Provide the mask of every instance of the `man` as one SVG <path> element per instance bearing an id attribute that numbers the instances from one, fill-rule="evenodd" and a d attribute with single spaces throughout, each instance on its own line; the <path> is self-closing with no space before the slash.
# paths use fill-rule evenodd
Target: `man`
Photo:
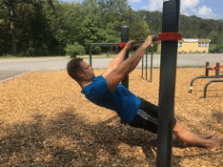
<path id="1" fill-rule="evenodd" d="M 134 70 L 142 58 L 144 54 L 147 49 L 151 44 L 153 40 L 153 36 L 148 36 L 145 41 L 130 58 L 124 60 L 125 55 L 127 51 L 131 48 L 132 41 L 129 41 L 126 46 L 122 49 L 118 55 L 109 65 L 102 76 L 95 77 L 93 68 L 82 59 L 78 58 L 73 59 L 68 63 L 67 68 L 68 74 L 82 87 L 82 92 L 88 100 L 99 106 L 107 108 L 117 112 L 123 122 L 128 124 L 133 127 L 142 128 L 150 131 L 157 134 L 158 117 L 158 113 L 159 107 L 147 101 L 136 96 L 127 89 L 121 84 L 120 85 L 121 80 Z M 178 120 L 174 119 L 173 132 L 176 137 L 182 141 L 192 145 L 202 146 L 208 149 L 210 149 L 221 146 L 223 143 L 223 137 L 215 137 L 213 133 L 201 134 L 197 134 L 190 131 L 185 128 Z"/>

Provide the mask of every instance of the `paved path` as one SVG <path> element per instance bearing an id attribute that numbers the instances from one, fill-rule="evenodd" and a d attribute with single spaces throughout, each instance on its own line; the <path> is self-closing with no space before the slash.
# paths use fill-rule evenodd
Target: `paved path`
<path id="1" fill-rule="evenodd" d="M 210 62 L 210 64 L 214 64 L 217 62 L 223 62 L 223 54 L 201 54 L 181 55 L 182 54 L 178 55 L 177 66 L 180 67 L 197 67 L 204 66 L 206 62 Z M 112 59 L 93 59 L 92 64 L 93 67 L 96 68 L 106 68 L 108 64 Z M 156 67 L 160 67 L 160 55 L 154 55 L 153 62 L 153 66 Z M 150 66 L 150 64 L 151 60 L 150 55 L 148 55 L 148 66 Z M 137 67 L 140 68 L 142 63 L 141 60 Z M 144 56 L 144 62 L 147 62 L 146 61 L 146 56 Z M 85 61 L 89 63 L 89 61 L 87 60 Z M 145 67 L 145 63 L 144 64 Z"/>
<path id="2" fill-rule="evenodd" d="M 66 69 L 66 65 L 70 59 L 68 58 L 70 57 L 50 57 L 45 58 L 24 58 L 4 59 L 0 59 L 0 81 L 17 75 L 25 72 L 34 71 L 38 71 L 45 70 L 43 71 L 58 70 L 64 70 Z M 190 54 L 186 54 L 184 55 L 178 55 L 178 67 L 181 66 L 188 66 L 192 67 L 203 66 L 205 65 L 205 62 L 209 61 L 211 65 L 217 62 L 223 62 L 223 54 L 196 54 L 188 55 Z M 112 58 L 108 58 L 106 59 L 93 59 L 93 67 L 96 69 L 102 69 L 107 67 Z M 159 67 L 160 65 L 160 55 L 154 55 L 154 58 L 153 63 L 154 67 Z M 150 66 L 150 56 L 148 56 L 148 66 Z M 138 64 L 138 68 L 140 68 L 142 63 L 141 62 Z M 89 63 L 89 59 L 85 59 L 86 62 Z M 144 57 L 144 61 L 145 63 L 145 59 Z"/>
<path id="3" fill-rule="evenodd" d="M 69 60 L 69 58 L 65 57 L 57 57 L 51 58 L 47 57 L 49 58 L 30 58 L 4 59 L 0 59 L 0 81 L 17 75 L 23 73 L 31 71 L 43 71 L 58 70 L 62 70 L 66 68 L 66 65 Z"/>

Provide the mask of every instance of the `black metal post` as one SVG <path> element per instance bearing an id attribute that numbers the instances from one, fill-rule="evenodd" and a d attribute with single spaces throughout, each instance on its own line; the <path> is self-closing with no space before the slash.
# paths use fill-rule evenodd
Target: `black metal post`
<path id="1" fill-rule="evenodd" d="M 152 82 L 153 68 L 153 43 L 151 46 L 151 61 L 150 74 L 150 82 Z"/>
<path id="2" fill-rule="evenodd" d="M 143 73 L 141 74 L 142 76 L 142 78 L 144 78 L 143 74 L 144 70 L 144 56 L 143 54 L 142 61 L 142 69 L 141 67 L 142 71 L 141 72 Z"/>
<path id="3" fill-rule="evenodd" d="M 162 41 L 161 57 L 160 80 L 159 104 L 160 109 L 159 110 L 158 134 L 158 147 L 157 154 L 158 152 L 157 163 L 157 167 L 171 167 L 172 141 L 172 135 L 174 108 L 175 87 L 176 73 L 177 57 L 178 41 Z M 162 32 L 178 32 L 179 28 L 180 1 L 181 0 L 164 0 L 163 5 L 163 15 L 162 28 Z"/>
<path id="4" fill-rule="evenodd" d="M 148 50 L 146 50 L 146 79 L 147 81 L 147 76 L 148 64 Z"/>
<path id="5" fill-rule="evenodd" d="M 209 62 L 206 62 L 205 75 L 205 76 L 209 76 L 209 69 L 206 68 L 209 66 Z"/>
<path id="6" fill-rule="evenodd" d="M 92 44 L 89 49 L 89 63 L 92 68 L 92 52 L 93 44 Z"/>
<path id="7" fill-rule="evenodd" d="M 220 62 L 216 63 L 216 68 L 217 66 L 216 72 L 216 76 L 219 76 L 219 71 L 220 63 L 218 63 Z"/>
<path id="8" fill-rule="evenodd" d="M 125 26 L 121 27 L 121 32 L 122 30 L 121 37 L 121 42 L 128 42 L 129 40 L 129 27 L 128 26 Z M 129 76 L 125 77 L 122 81 L 122 85 L 126 87 L 128 90 L 129 86 Z M 125 58 L 126 60 L 129 56 L 129 52 L 127 52 L 125 56 Z"/>

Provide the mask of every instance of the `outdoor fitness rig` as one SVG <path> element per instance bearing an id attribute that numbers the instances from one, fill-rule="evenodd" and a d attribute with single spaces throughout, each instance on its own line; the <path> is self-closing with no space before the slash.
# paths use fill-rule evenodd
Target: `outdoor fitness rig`
<path id="1" fill-rule="evenodd" d="M 94 46 L 111 47 L 117 47 L 121 48 L 125 47 L 127 43 L 129 40 L 129 27 L 127 26 L 123 26 L 121 29 L 121 42 L 119 43 L 94 43 L 90 46 L 89 51 L 89 63 L 91 67 L 92 65 L 92 50 Z M 139 47 L 140 46 L 143 44 L 144 40 L 139 40 L 141 41 L 134 41 L 131 46 L 131 48 L 135 47 Z M 129 88 L 129 76 L 126 76 L 122 81 L 123 86 L 126 86 L 124 87 Z M 127 59 L 129 56 L 129 51 L 127 51 L 124 59 Z M 153 36 L 153 40 L 155 41 L 159 39 L 155 36 Z M 151 66 L 151 74 L 152 72 L 152 64 Z M 152 74 L 151 75 L 152 77 Z"/>
<path id="2" fill-rule="evenodd" d="M 175 88 L 176 74 L 177 58 L 178 40 L 182 40 L 182 36 L 179 32 L 178 34 L 179 28 L 180 4 L 180 0 L 163 0 L 163 14 L 162 33 L 157 36 L 153 36 L 153 41 L 158 41 L 159 39 L 162 43 L 161 50 L 161 56 L 160 77 L 159 100 L 158 129 L 158 133 L 157 166 L 160 167 L 170 167 L 171 165 L 172 143 L 172 139 L 174 107 Z M 140 42 L 137 43 L 140 44 Z"/>
<path id="3" fill-rule="evenodd" d="M 174 114 L 174 108 L 175 88 L 176 76 L 177 58 L 178 40 L 182 39 L 182 35 L 178 33 L 179 29 L 180 4 L 180 3 L 180 0 L 163 0 L 163 10 L 162 29 L 162 33 L 156 38 L 162 42 L 161 51 L 160 79 L 159 98 L 159 103 L 158 126 L 158 132 L 157 167 L 171 167 L 172 143 L 173 122 L 174 120 L 173 116 Z M 129 38 L 127 34 L 129 33 L 129 27 L 122 27 L 122 43 L 128 42 Z M 125 58 L 128 58 L 128 53 L 127 51 Z"/>
<path id="4" fill-rule="evenodd" d="M 204 79 L 219 78 L 223 78 L 223 75 L 219 75 L 220 63 L 216 63 L 216 65 L 214 69 L 210 68 L 209 64 L 211 63 L 207 62 L 206 61 L 205 71 L 205 75 L 203 76 L 199 76 L 192 79 L 190 85 L 189 89 L 189 93 L 192 93 L 193 89 L 193 85 L 196 80 L 200 79 Z M 204 88 L 204 98 L 206 98 L 206 94 L 208 86 L 212 83 L 221 82 L 223 82 L 223 80 L 216 79 L 218 80 L 212 80 L 207 83 Z M 215 70 L 215 75 L 209 76 L 209 71 L 211 70 Z"/>

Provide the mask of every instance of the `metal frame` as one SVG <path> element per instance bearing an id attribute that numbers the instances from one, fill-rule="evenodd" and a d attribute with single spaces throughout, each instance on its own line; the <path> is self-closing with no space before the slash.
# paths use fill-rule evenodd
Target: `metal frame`
<path id="1" fill-rule="evenodd" d="M 196 80 L 201 79 L 205 79 L 218 78 L 223 78 L 223 75 L 218 75 L 220 76 L 200 76 L 196 77 L 193 79 L 192 80 L 190 84 L 189 91 L 189 93 L 192 93 L 193 89 L 193 84 Z"/>
<path id="2" fill-rule="evenodd" d="M 204 88 L 204 98 L 206 98 L 207 92 L 206 94 L 208 86 L 213 83 L 218 82 L 223 82 L 223 80 L 219 80 L 221 79 L 217 80 L 212 80 L 207 83 Z"/>
<path id="3" fill-rule="evenodd" d="M 216 71 L 215 76 L 209 76 L 209 70 L 210 72 L 209 68 L 208 70 L 209 62 L 206 62 L 205 72 L 205 76 L 198 76 L 192 79 L 190 83 L 189 89 L 189 93 L 192 93 L 193 89 L 193 84 L 196 80 L 200 79 L 204 79 L 219 78 L 223 78 L 223 75 L 219 75 L 219 69 L 216 69 Z M 216 67 L 219 67 L 220 65 L 220 63 L 216 63 Z"/>
<path id="4" fill-rule="evenodd" d="M 107 45 L 107 47 L 112 46 L 116 47 L 120 45 L 120 43 L 94 43 L 90 46 L 89 51 L 89 63 L 91 67 L 92 65 L 92 50 L 94 46 L 102 46 L 106 47 Z M 129 41 L 129 28 L 128 26 L 125 26 L 121 27 L 121 42 L 124 43 L 125 43 Z M 129 84 L 129 76 L 126 76 L 122 81 L 123 86 L 125 86 L 128 90 Z M 133 47 L 138 45 L 142 43 L 142 41 L 137 41 L 139 42 L 135 42 Z M 124 59 L 127 59 L 129 56 L 129 51 L 127 51 Z"/>

